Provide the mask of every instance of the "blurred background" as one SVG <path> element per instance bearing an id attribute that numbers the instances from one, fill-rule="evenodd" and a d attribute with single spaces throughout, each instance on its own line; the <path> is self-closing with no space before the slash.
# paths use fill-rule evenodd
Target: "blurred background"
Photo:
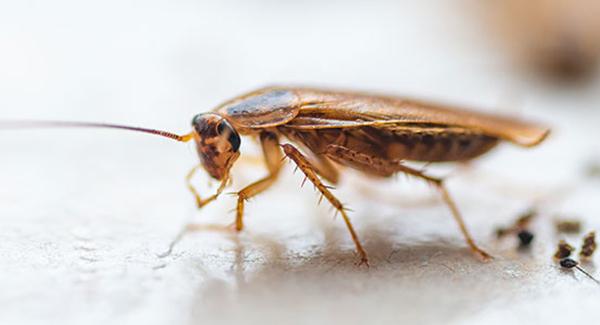
<path id="1" fill-rule="evenodd" d="M 494 262 L 482 265 L 469 254 L 448 212 L 426 185 L 400 177 L 393 182 L 367 182 L 352 171 L 335 192 L 354 209 L 352 217 L 371 257 L 371 269 L 355 268 L 353 247 L 342 224 L 325 205 L 316 206 L 317 197 L 309 187 L 298 190 L 301 177 L 286 170 L 279 185 L 247 204 L 247 231 L 239 236 L 215 230 L 214 224 L 226 225 L 233 220 L 233 199 L 226 195 L 199 213 L 183 184 L 183 176 L 197 161 L 192 147 L 138 134 L 72 130 L 0 131 L 0 322 L 8 324 L 79 323 L 161 324 L 168 323 L 316 323 L 347 322 L 475 323 L 592 321 L 600 315 L 596 305 L 600 290 L 580 274 L 561 273 L 549 258 L 559 237 L 551 228 L 552 217 L 561 213 L 582 219 L 586 229 L 600 229 L 598 187 L 600 100 L 598 70 L 600 51 L 600 3 L 590 0 L 551 0 L 482 2 L 471 0 L 433 1 L 264 1 L 77 1 L 0 1 L 0 119 L 45 119 L 113 122 L 187 132 L 192 117 L 240 94 L 267 85 L 299 85 L 360 90 L 419 98 L 512 115 L 552 125 L 553 136 L 537 149 L 525 150 L 505 145 L 461 172 L 450 166 L 432 167 L 433 175 L 454 175 L 448 182 L 478 242 L 496 256 Z M 533 204 L 542 212 L 535 223 L 536 239 L 531 252 L 516 252 L 514 242 L 494 239 L 494 226 L 508 223 Z M 232 191 L 265 174 L 260 165 L 245 161 L 236 166 Z M 189 221 L 203 225 L 185 237 L 168 258 L 157 257 Z M 204 174 L 195 181 L 205 194 L 215 188 Z M 242 151 L 256 157 L 257 151 L 252 140 L 243 138 Z"/>

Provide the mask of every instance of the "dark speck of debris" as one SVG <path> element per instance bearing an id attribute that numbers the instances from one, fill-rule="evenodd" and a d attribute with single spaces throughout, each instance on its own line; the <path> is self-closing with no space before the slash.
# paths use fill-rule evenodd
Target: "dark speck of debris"
<path id="1" fill-rule="evenodd" d="M 517 233 L 518 235 L 522 232 L 528 227 L 532 220 L 537 214 L 537 210 L 531 208 L 524 212 L 525 213 L 520 214 L 516 221 L 511 226 L 506 228 L 500 227 L 496 228 L 496 234 L 497 238 L 501 238 L 507 235 Z"/>
<path id="2" fill-rule="evenodd" d="M 519 232 L 517 235 L 519 239 L 519 246 L 523 248 L 523 247 L 527 247 L 530 245 L 534 238 L 534 234 L 533 233 L 525 229 L 520 231 Z"/>
<path id="3" fill-rule="evenodd" d="M 567 269 L 571 269 L 575 268 L 581 272 L 595 282 L 595 283 L 600 285 L 600 282 L 590 274 L 578 265 L 579 263 L 576 261 L 570 258 L 565 258 L 559 261 L 559 263 L 562 268 Z"/>
<path id="4" fill-rule="evenodd" d="M 578 264 L 578 262 L 570 258 L 565 258 L 561 260 L 560 261 L 560 266 L 567 269 L 571 269 L 577 266 Z"/>

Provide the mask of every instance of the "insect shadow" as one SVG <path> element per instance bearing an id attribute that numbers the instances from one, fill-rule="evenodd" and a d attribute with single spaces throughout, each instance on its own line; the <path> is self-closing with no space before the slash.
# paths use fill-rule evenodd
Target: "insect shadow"
<path id="1" fill-rule="evenodd" d="M 211 275 L 212 264 L 202 262 L 201 258 L 192 260 L 205 278 L 195 289 L 195 298 L 191 305 L 192 318 L 198 321 L 215 318 L 229 321 L 240 321 L 267 308 L 275 308 L 268 316 L 270 320 L 288 317 L 290 310 L 311 310 L 311 319 L 321 317 L 320 311 L 329 308 L 346 308 L 348 303 L 365 303 L 370 300 L 389 299 L 394 304 L 382 304 L 378 310 L 382 315 L 396 312 L 389 306 L 412 306 L 411 314 L 398 315 L 399 319 L 429 317 L 431 305 L 448 305 L 447 296 L 439 293 L 446 290 L 454 293 L 453 303 L 460 304 L 461 308 L 450 308 L 452 316 L 456 317 L 472 308 L 480 308 L 487 304 L 481 293 L 498 300 L 506 290 L 518 290 L 528 279 L 526 274 L 521 282 L 496 271 L 506 267 L 505 261 L 498 260 L 493 265 L 477 263 L 460 243 L 436 241 L 398 245 L 396 237 L 383 235 L 388 233 L 383 225 L 376 225 L 361 229 L 377 240 L 365 240 L 365 245 L 373 254 L 371 268 L 355 268 L 355 256 L 350 247 L 343 248 L 339 241 L 344 241 L 343 230 L 337 227 L 324 227 L 323 241 L 317 248 L 309 247 L 303 252 L 290 251 L 285 241 L 248 232 L 243 236 L 226 236 L 233 246 L 225 253 L 228 263 L 223 267 L 228 271 L 225 280 L 221 273 Z M 359 308 L 354 315 L 358 317 L 371 317 L 370 310 Z M 410 303 L 418 296 L 421 302 Z M 299 318 L 307 317 L 302 312 Z M 434 313 L 431 317 L 442 317 Z"/>

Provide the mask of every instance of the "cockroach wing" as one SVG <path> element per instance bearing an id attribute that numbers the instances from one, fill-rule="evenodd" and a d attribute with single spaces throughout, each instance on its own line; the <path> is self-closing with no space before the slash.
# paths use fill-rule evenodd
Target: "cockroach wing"
<path id="1" fill-rule="evenodd" d="M 377 127 L 384 127 L 394 125 L 422 124 L 426 125 L 464 128 L 472 130 L 526 147 L 535 146 L 545 139 L 550 132 L 549 128 L 536 124 L 512 118 L 486 113 L 470 111 L 451 107 L 412 100 L 349 92 L 337 92 L 308 89 L 294 89 L 304 104 L 297 118 L 288 125 L 293 128 L 311 128 L 315 129 L 339 127 L 343 128 L 368 126 Z"/>
<path id="2" fill-rule="evenodd" d="M 297 95 L 292 89 L 272 88 L 265 88 L 236 98 L 225 103 L 216 108 L 214 111 L 222 115 L 237 127 L 254 129 L 272 127 L 284 124 L 290 121 L 298 115 L 301 104 Z"/>

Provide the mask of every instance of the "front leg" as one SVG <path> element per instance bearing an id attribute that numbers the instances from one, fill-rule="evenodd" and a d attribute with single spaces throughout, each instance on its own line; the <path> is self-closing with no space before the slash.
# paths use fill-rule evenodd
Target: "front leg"
<path id="1" fill-rule="evenodd" d="M 278 145 L 278 140 L 275 134 L 269 132 L 265 132 L 261 134 L 260 138 L 263 149 L 264 156 L 269 172 L 268 176 L 246 187 L 237 193 L 238 197 L 236 222 L 234 227 L 239 231 L 243 229 L 243 221 L 244 201 L 256 195 L 265 190 L 276 180 L 278 172 L 280 169 L 281 160 L 283 156 Z M 201 167 L 201 164 L 190 171 L 186 178 L 188 188 L 195 197 L 198 207 L 200 208 L 213 201 L 221 194 L 228 182 L 229 176 L 225 175 L 216 193 L 211 196 L 203 199 L 191 183 L 193 176 Z M 169 245 L 168 250 L 164 253 L 159 255 L 159 257 L 165 257 L 171 254 L 174 247 L 183 237 L 189 230 L 193 230 L 190 225 L 186 225 Z"/>
<path id="2" fill-rule="evenodd" d="M 278 138 L 276 134 L 271 132 L 264 132 L 260 134 L 260 140 L 266 165 L 269 172 L 269 175 L 245 187 L 237 193 L 238 197 L 236 212 L 235 230 L 240 231 L 244 228 L 243 218 L 245 203 L 245 201 L 255 196 L 268 189 L 277 179 L 281 166 L 281 161 L 283 156 L 279 147 Z"/>
<path id="3" fill-rule="evenodd" d="M 213 201 L 220 195 L 226 186 L 229 180 L 228 174 L 226 175 L 221 182 L 218 189 L 217 189 L 216 193 L 206 198 L 202 198 L 194 186 L 193 187 L 192 181 L 193 177 L 198 170 L 202 167 L 202 165 L 198 165 L 191 170 L 186 177 L 186 184 L 188 188 L 193 195 L 196 201 L 197 207 L 201 208 Z"/>
<path id="4" fill-rule="evenodd" d="M 286 144 L 282 146 L 286 156 L 295 162 L 298 167 L 305 175 L 308 180 L 310 180 L 321 193 L 333 206 L 342 216 L 351 235 L 353 241 L 356 247 L 356 249 L 361 259 L 359 264 L 366 264 L 368 267 L 368 259 L 366 251 L 364 250 L 347 214 L 343 205 L 329 190 L 327 186 L 323 184 L 317 175 L 314 168 L 310 163 L 307 158 L 302 155 L 295 147 L 290 144 Z"/>

